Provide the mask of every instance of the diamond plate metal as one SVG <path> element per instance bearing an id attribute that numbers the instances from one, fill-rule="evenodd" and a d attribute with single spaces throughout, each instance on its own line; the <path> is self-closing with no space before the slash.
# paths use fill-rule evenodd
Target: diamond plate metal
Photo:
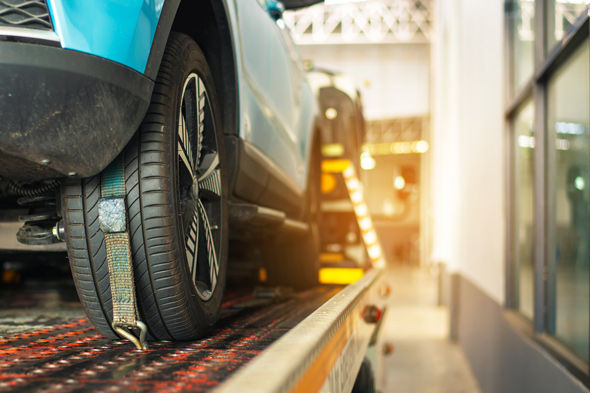
<path id="1" fill-rule="evenodd" d="M 129 342 L 122 340 L 108 340 L 97 332 L 86 318 L 75 318 L 68 322 L 29 330 L 12 335 L 0 336 L 0 392 L 74 392 L 92 391 L 115 392 L 170 392 L 183 391 L 200 392 L 209 391 L 259 354 L 312 312 L 308 307 L 316 303 L 322 304 L 335 293 L 335 289 L 321 288 L 314 291 L 307 291 L 280 303 L 272 299 L 256 299 L 248 292 L 226 293 L 221 316 L 216 326 L 206 338 L 192 342 L 172 342 L 168 341 L 152 342 L 148 350 L 142 351 L 134 349 Z"/>

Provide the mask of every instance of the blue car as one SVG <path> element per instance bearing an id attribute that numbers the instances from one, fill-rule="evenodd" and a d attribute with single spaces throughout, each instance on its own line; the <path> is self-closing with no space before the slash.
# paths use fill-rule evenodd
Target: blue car
<path id="1" fill-rule="evenodd" d="M 304 288 L 317 284 L 320 143 L 318 130 L 318 105 L 306 78 L 298 53 L 281 18 L 283 10 L 310 5 L 319 0 L 198 0 L 0 0 L 0 193 L 4 210 L 27 208 L 17 238 L 22 244 L 41 246 L 60 241 L 66 242 L 70 265 L 81 302 L 94 326 L 107 337 L 119 337 L 113 328 L 113 303 L 103 220 L 99 210 L 112 185 L 108 168 L 120 166 L 130 247 L 138 317 L 146 324 L 149 339 L 190 340 L 202 336 L 217 320 L 225 286 L 229 250 L 245 245 L 260 251 L 257 257 L 263 260 L 269 283 Z"/>

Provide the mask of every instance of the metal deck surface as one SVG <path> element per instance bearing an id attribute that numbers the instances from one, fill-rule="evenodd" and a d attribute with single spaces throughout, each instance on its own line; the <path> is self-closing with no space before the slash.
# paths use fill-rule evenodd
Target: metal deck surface
<path id="1" fill-rule="evenodd" d="M 291 299 L 277 303 L 253 298 L 250 294 L 236 293 L 227 295 L 220 320 L 209 336 L 195 342 L 153 342 L 147 351 L 136 350 L 128 341 L 113 341 L 104 338 L 92 327 L 71 295 L 71 289 L 48 291 L 29 285 L 28 289 L 1 289 L 0 297 L 0 391 L 37 392 L 72 392 L 95 391 L 99 392 L 188 391 L 202 392 L 213 388 L 236 370 L 258 354 L 336 293 L 339 288 L 323 287 L 297 294 Z M 51 300 L 48 307 L 39 307 L 37 300 Z"/>

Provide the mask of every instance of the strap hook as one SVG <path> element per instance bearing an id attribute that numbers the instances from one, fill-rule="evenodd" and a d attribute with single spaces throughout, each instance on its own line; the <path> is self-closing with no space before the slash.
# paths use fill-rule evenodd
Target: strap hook
<path id="1" fill-rule="evenodd" d="M 147 326 L 139 320 L 135 322 L 135 326 L 129 326 L 134 327 L 140 329 L 140 334 L 138 339 L 135 335 L 121 327 L 116 325 L 114 322 L 112 325 L 113 329 L 119 334 L 131 342 L 140 350 L 147 350 L 148 348 L 146 337 L 147 335 Z"/>

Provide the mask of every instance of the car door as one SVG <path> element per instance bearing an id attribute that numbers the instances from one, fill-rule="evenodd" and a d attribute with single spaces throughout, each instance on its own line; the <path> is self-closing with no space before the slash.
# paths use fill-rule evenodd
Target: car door
<path id="1" fill-rule="evenodd" d="M 305 93 L 308 87 L 299 59 L 282 20 L 275 20 L 269 13 L 264 0 L 236 0 L 238 22 L 240 31 L 241 53 L 244 71 L 242 93 L 248 95 L 246 112 L 242 111 L 242 115 L 247 117 L 247 126 L 242 131 L 241 137 L 259 149 L 275 164 L 302 190 L 305 186 L 305 157 L 307 149 L 307 142 L 313 111 L 313 100 Z"/>

